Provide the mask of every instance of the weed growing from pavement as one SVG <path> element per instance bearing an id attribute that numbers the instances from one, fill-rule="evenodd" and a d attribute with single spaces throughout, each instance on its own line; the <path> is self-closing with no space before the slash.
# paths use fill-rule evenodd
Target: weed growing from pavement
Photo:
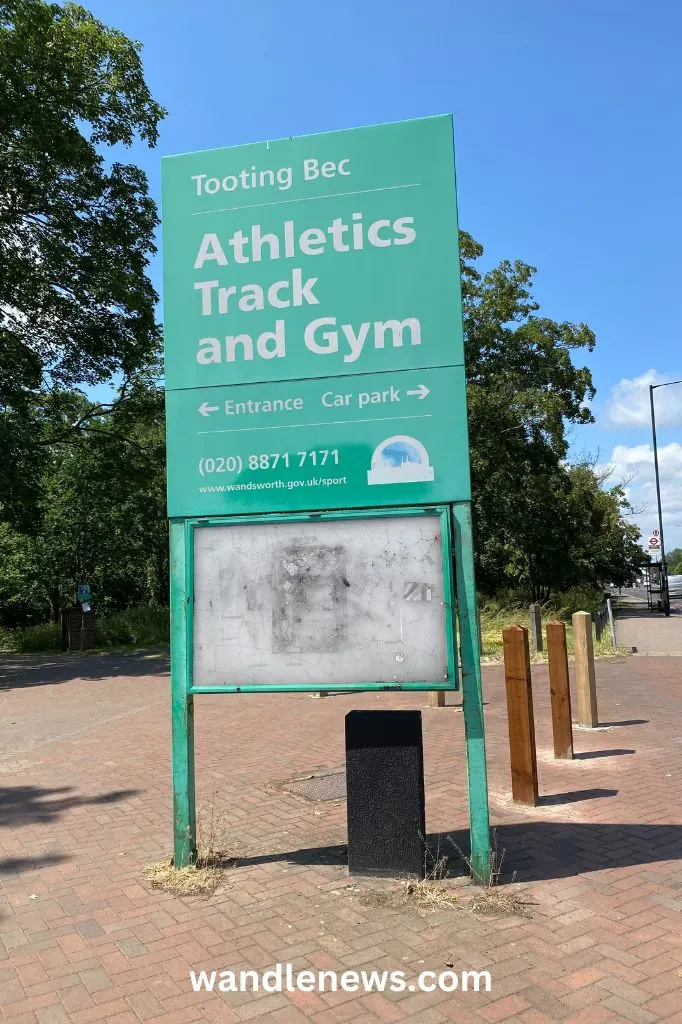
<path id="1" fill-rule="evenodd" d="M 177 896 L 200 896 L 206 898 L 212 896 L 223 883 L 226 870 L 236 864 L 236 853 L 227 849 L 226 811 L 217 806 L 214 791 L 211 799 L 197 808 L 197 857 L 194 863 L 182 868 L 175 868 L 172 858 L 147 865 L 141 870 L 141 877 L 154 888 L 173 893 Z"/>
<path id="2" fill-rule="evenodd" d="M 470 859 L 462 850 L 451 836 L 447 837 L 448 841 L 454 848 L 461 860 L 465 863 L 472 878 L 477 886 L 477 891 L 468 904 L 470 910 L 474 913 L 502 916 L 508 915 L 531 916 L 528 908 L 533 902 L 522 898 L 521 894 L 510 891 L 509 886 L 516 882 L 516 871 L 513 872 L 510 881 L 506 885 L 502 883 L 504 860 L 506 851 L 498 849 L 496 832 L 493 828 L 490 852 L 490 874 L 488 878 L 477 878 Z"/>
<path id="3" fill-rule="evenodd" d="M 431 911 L 451 909 L 460 905 L 460 900 L 454 891 L 442 884 L 447 874 L 448 858 L 440 853 L 440 842 L 434 854 L 425 842 L 424 836 L 420 836 L 424 844 L 424 879 L 408 879 L 401 883 L 400 887 L 381 890 L 369 890 L 361 895 L 361 902 L 368 906 L 382 906 L 400 910 L 407 906 L 418 910 Z"/>
<path id="4" fill-rule="evenodd" d="M 522 895 L 508 889 L 515 881 L 515 872 L 507 885 L 501 883 L 505 851 L 498 851 L 495 831 L 490 853 L 491 865 L 490 877 L 485 881 L 477 880 L 475 895 L 468 897 L 456 892 L 444 883 L 449 863 L 448 858 L 440 853 L 440 842 L 435 854 L 425 849 L 425 878 L 421 880 L 407 880 L 398 887 L 381 890 L 369 890 L 360 895 L 361 902 L 367 906 L 380 906 L 398 910 L 408 908 L 428 912 L 456 909 L 476 914 L 488 914 L 492 916 L 530 916 L 531 901 L 523 899 Z M 449 835 L 448 840 L 473 877 L 470 859 Z"/>
<path id="5" fill-rule="evenodd" d="M 360 895 L 360 902 L 366 907 L 385 907 L 390 909 L 399 910 L 410 908 L 427 912 L 452 909 L 462 907 L 462 902 L 454 891 L 429 879 L 422 880 L 406 880 L 396 888 L 367 890 Z"/>
<path id="6" fill-rule="evenodd" d="M 182 868 L 175 868 L 171 859 L 146 865 L 143 869 L 140 876 L 154 888 L 169 892 L 177 896 L 201 896 L 207 898 L 214 894 L 223 882 L 224 868 L 223 864 L 203 863 L 199 857 L 195 863 Z"/>

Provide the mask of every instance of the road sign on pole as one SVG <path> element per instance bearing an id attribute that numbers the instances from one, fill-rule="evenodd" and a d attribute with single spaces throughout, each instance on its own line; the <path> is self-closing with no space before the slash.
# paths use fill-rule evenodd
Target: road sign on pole
<path id="1" fill-rule="evenodd" d="M 445 116 L 167 157 L 163 162 L 164 327 L 167 425 L 168 511 L 171 518 L 172 660 L 176 865 L 187 863 L 194 848 L 192 704 L 195 693 L 258 689 L 320 690 L 318 652 L 335 664 L 335 688 L 446 689 L 459 685 L 452 610 L 457 606 L 470 795 L 473 874 L 489 878 L 488 809 L 470 507 L 470 482 L 452 121 Z M 405 662 L 403 631 L 394 626 L 407 611 L 441 636 L 429 669 Z M 361 625 L 375 619 L 381 664 L 367 680 L 352 648 Z M 380 621 L 372 614 L 371 595 L 381 591 L 391 595 Z M 239 571 L 241 588 L 235 588 L 234 551 L 252 553 Z M 295 601 L 307 601 L 321 622 L 296 612 Z M 374 561 L 366 546 L 375 535 L 386 538 Z M 287 680 L 269 679 L 269 665 L 285 665 Z M 343 657 L 354 656 L 353 671 L 343 678 Z M 232 618 L 227 633 L 220 610 Z"/>

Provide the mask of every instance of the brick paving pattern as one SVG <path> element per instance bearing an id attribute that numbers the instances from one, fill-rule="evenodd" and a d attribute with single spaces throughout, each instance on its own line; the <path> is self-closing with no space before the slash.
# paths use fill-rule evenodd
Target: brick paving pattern
<path id="1" fill-rule="evenodd" d="M 546 666 L 533 666 L 541 806 L 529 810 L 511 804 L 502 670 L 494 665 L 484 671 L 492 821 L 507 876 L 532 904 L 529 917 L 482 915 L 463 909 L 424 912 L 367 902 L 367 892 L 380 884 L 349 878 L 344 866 L 345 804 L 309 802 L 281 787 L 283 779 L 343 764 L 343 716 L 352 707 L 423 707 L 428 831 L 431 845 L 457 860 L 456 846 L 466 850 L 467 807 L 462 715 L 456 693 L 445 708 L 426 708 L 425 695 L 353 695 L 314 700 L 304 695 L 196 697 L 197 800 L 224 804 L 229 832 L 241 855 L 222 889 L 207 901 L 155 892 L 139 877 L 141 866 L 170 852 L 169 719 L 168 678 L 163 658 L 89 656 L 82 659 L 2 659 L 0 671 L 0 1020 L 20 1024 L 111 1024 L 267 1021 L 274 1024 L 364 1022 L 502 1022 L 590 1024 L 609 1021 L 682 1022 L 682 749 L 678 717 L 682 664 L 679 658 L 622 659 L 598 664 L 600 731 L 575 730 L 575 761 L 553 762 Z M 266 968 L 276 962 L 291 962 L 295 969 L 400 969 L 415 977 L 421 970 L 489 969 L 493 979 L 491 993 L 193 993 L 188 970 Z M 472 890 L 463 874 L 453 883 L 465 902 Z"/>
<path id="2" fill-rule="evenodd" d="M 616 637 L 618 646 L 636 650 L 639 655 L 659 656 L 664 655 L 682 655 L 682 599 L 678 598 L 671 600 L 671 614 L 667 617 L 656 609 L 648 609 L 646 601 L 646 590 L 625 591 L 626 596 L 616 613 Z"/>

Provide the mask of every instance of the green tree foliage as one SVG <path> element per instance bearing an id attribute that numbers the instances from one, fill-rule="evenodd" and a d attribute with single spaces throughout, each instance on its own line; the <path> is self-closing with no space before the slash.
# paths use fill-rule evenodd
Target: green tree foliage
<path id="1" fill-rule="evenodd" d="M 138 45 L 73 3 L 53 4 L 38 0 L 0 0 L 0 450 L 0 626 L 46 621 L 74 600 L 77 583 L 90 583 L 96 610 L 119 609 L 137 604 L 162 605 L 167 602 L 167 533 L 165 512 L 163 399 L 156 385 L 159 334 L 154 317 L 155 294 L 146 272 L 158 219 L 142 170 L 115 157 L 137 139 L 154 146 L 162 112 L 145 85 Z M 584 324 L 558 323 L 541 315 L 532 294 L 533 269 L 522 262 L 505 262 L 482 276 L 476 265 L 483 250 L 469 235 L 462 234 L 462 262 L 473 485 L 479 583 L 489 594 L 508 589 L 538 598 L 567 587 L 626 582 L 641 554 L 623 490 L 606 484 L 590 465 L 567 466 L 566 426 L 592 420 L 587 405 L 594 393 L 589 372 L 573 362 L 575 354 L 593 349 L 594 335 Z M 107 407 L 87 401 L 81 389 L 113 381 L 119 394 Z"/>
<path id="2" fill-rule="evenodd" d="M 592 422 L 587 404 L 595 393 L 589 371 L 574 364 L 572 356 L 580 350 L 591 351 L 595 343 L 593 332 L 584 324 L 558 323 L 539 315 L 539 306 L 531 294 L 535 269 L 519 261 L 505 262 L 482 276 L 475 265 L 484 249 L 464 232 L 461 239 L 466 368 L 468 384 L 469 420 L 478 581 L 484 591 L 492 594 L 507 589 L 537 599 L 548 598 L 552 592 L 578 585 L 598 586 L 630 580 L 642 554 L 637 544 L 638 530 L 626 521 L 630 509 L 621 488 L 604 489 L 590 465 L 568 467 L 566 425 Z"/>
<path id="3" fill-rule="evenodd" d="M 530 292 L 533 270 L 523 264 L 503 264 L 481 277 L 474 264 L 482 248 L 463 235 L 467 369 L 469 376 L 470 434 L 479 585 L 488 594 L 513 591 L 517 597 L 545 598 L 562 589 L 627 584 L 646 557 L 637 542 L 639 531 L 628 519 L 630 510 L 622 487 L 613 485 L 590 464 L 567 465 L 566 423 L 590 421 L 586 403 L 594 393 L 588 372 L 572 364 L 573 351 L 595 344 L 590 329 L 540 318 Z M 118 609 L 139 603 L 160 605 L 167 600 L 167 533 L 165 519 L 164 442 L 162 397 L 151 381 L 136 380 L 125 387 L 118 405 L 108 414 L 76 393 L 58 392 L 50 401 L 51 443 L 44 446 L 39 491 L 45 496 L 35 505 L 40 527 L 32 534 L 5 527 L 0 530 L 0 625 L 43 621 L 73 601 L 78 582 L 91 583 L 96 607 Z"/>
<path id="4" fill-rule="evenodd" d="M 135 604 L 162 605 L 167 603 L 168 573 L 165 507 L 164 442 L 162 396 L 159 391 L 140 386 L 109 416 L 96 415 L 98 409 L 74 394 L 68 418 L 90 416 L 78 432 L 67 431 L 64 439 L 52 446 L 42 485 L 44 497 L 39 508 L 39 529 L 31 534 L 20 533 L 7 524 L 0 524 L 0 625 L 9 626 L 57 619 L 61 608 L 75 602 L 77 583 L 89 582 L 97 610 L 125 608 Z"/>
<path id="5" fill-rule="evenodd" d="M 159 334 L 154 315 L 155 293 L 146 272 L 157 223 L 156 206 L 149 196 L 146 175 L 135 165 L 110 159 L 111 147 L 130 146 L 136 137 L 154 146 L 163 109 L 152 99 L 145 83 L 137 44 L 99 22 L 86 9 L 71 3 L 60 5 L 37 0 L 0 0 L 0 447 L 12 455 L 0 461 L 0 498 L 3 516 L 27 522 L 45 461 L 42 443 L 49 439 L 54 396 L 63 391 L 132 376 L 158 358 Z"/>
<path id="6" fill-rule="evenodd" d="M 667 570 L 669 574 L 682 574 L 682 548 L 675 548 L 666 553 L 666 560 Z"/>
<path id="7" fill-rule="evenodd" d="M 556 323 L 536 316 L 537 308 L 530 295 L 533 269 L 521 264 L 504 264 L 481 278 L 473 265 L 482 250 L 467 236 L 463 236 L 466 340 L 469 381 L 471 451 L 479 584 L 488 595 L 510 590 L 518 597 L 546 598 L 556 591 L 628 583 L 646 558 L 638 543 L 639 530 L 629 520 L 630 510 L 623 490 L 586 462 L 567 465 L 566 423 L 590 420 L 585 404 L 594 393 L 588 372 L 572 364 L 574 350 L 591 347 L 594 340 L 587 327 Z M 115 409 L 107 414 L 78 395 L 62 393 L 53 397 L 51 445 L 46 446 L 41 481 L 40 528 L 32 535 L 6 528 L 0 534 L 0 625 L 43 620 L 73 600 L 78 582 L 91 583 L 96 607 L 118 609 L 139 603 L 158 604 L 167 600 L 167 536 L 164 497 L 163 414 L 161 396 L 152 382 L 131 384 Z"/>

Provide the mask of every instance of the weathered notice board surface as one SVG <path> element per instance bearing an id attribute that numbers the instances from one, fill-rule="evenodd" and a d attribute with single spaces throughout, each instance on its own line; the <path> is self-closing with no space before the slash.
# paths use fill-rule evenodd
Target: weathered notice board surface
<path id="1" fill-rule="evenodd" d="M 193 531 L 193 678 L 203 686 L 285 685 L 342 688 L 348 684 L 414 684 L 429 680 L 453 684 L 456 667 L 454 647 L 453 594 L 447 509 L 432 513 L 389 517 L 382 515 L 265 523 L 241 518 L 227 525 L 197 526 Z"/>

